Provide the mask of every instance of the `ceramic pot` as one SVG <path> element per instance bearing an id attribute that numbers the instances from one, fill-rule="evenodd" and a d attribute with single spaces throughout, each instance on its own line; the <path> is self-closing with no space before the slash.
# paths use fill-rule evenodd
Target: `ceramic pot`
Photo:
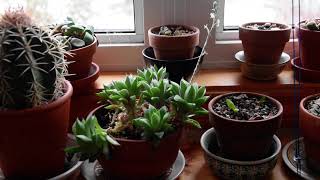
<path id="1" fill-rule="evenodd" d="M 283 108 L 280 102 L 275 99 L 268 96 L 256 93 L 246 92 L 235 92 L 221 95 L 214 97 L 209 103 L 208 110 L 209 108 L 209 118 L 210 122 L 216 130 L 217 140 L 221 150 L 226 156 L 228 158 L 235 160 L 255 160 L 264 158 L 270 149 L 272 142 L 273 136 L 280 127 L 282 118 Z M 226 96 L 233 95 L 241 94 L 245 94 L 252 95 L 260 97 L 265 96 L 269 100 L 276 105 L 278 109 L 278 113 L 274 116 L 263 120 L 254 120 L 252 121 L 231 119 L 220 115 L 213 110 L 213 105 L 217 103 L 220 99 Z"/>
<path id="2" fill-rule="evenodd" d="M 160 144 L 156 147 L 153 146 L 152 143 L 144 140 L 134 140 L 118 138 L 114 138 L 120 143 L 120 146 L 115 147 L 111 149 L 111 158 L 107 160 L 103 155 L 98 159 L 105 172 L 105 176 L 111 179 L 150 179 L 162 176 L 164 174 L 169 170 L 175 161 L 180 147 L 180 138 L 183 131 L 180 130 L 168 136 L 161 140 Z M 106 124 L 105 115 L 109 111 L 105 109 L 104 106 L 100 106 L 91 112 L 90 115 L 95 115 L 100 123 Z"/>
<path id="3" fill-rule="evenodd" d="M 23 179 L 28 178 L 32 179 L 52 177 L 55 175 L 60 173 L 64 168 L 64 160 L 65 156 L 64 149 L 66 146 L 67 131 L 69 119 L 70 102 L 73 90 L 71 84 L 66 80 L 65 94 L 55 101 L 48 104 L 33 108 L 21 110 L 12 110 L 0 111 L 0 167 L 6 177 L 11 178 Z"/>
<path id="4" fill-rule="evenodd" d="M 302 27 L 296 27 L 296 33 L 299 41 L 300 51 L 300 55 L 302 66 L 305 68 L 313 70 L 320 70 L 320 55 L 319 57 L 320 48 L 319 44 L 320 38 L 320 31 L 313 31 L 306 29 Z M 300 23 L 304 23 L 304 20 L 303 22 Z"/>
<path id="5" fill-rule="evenodd" d="M 314 95 L 308 96 L 301 100 L 299 110 L 300 110 L 299 115 L 299 122 L 301 130 L 302 135 L 304 138 L 303 143 L 304 141 L 306 155 L 308 166 L 309 166 L 319 172 L 320 170 L 320 140 L 319 136 L 320 128 L 320 117 L 316 116 L 312 114 L 306 109 L 306 105 L 308 101 L 319 96 L 320 96 L 320 94 L 316 94 Z"/>
<path id="6" fill-rule="evenodd" d="M 144 59 L 145 65 L 148 66 L 152 65 L 152 66 L 156 65 L 158 67 L 165 67 L 169 75 L 169 80 L 173 81 L 179 84 L 182 78 L 183 78 L 188 81 L 189 81 L 195 68 L 202 50 L 202 48 L 198 46 L 197 46 L 195 50 L 194 55 L 191 59 L 175 60 L 160 60 L 155 58 L 154 51 L 152 47 L 145 48 L 142 52 Z M 203 60 L 204 56 L 202 56 L 199 65 L 201 65 Z M 200 69 L 200 66 L 197 68 Z"/>
<path id="7" fill-rule="evenodd" d="M 165 25 L 168 27 L 177 27 L 181 26 L 187 29 L 194 31 L 194 33 L 186 35 L 177 36 L 173 36 L 157 35 L 160 30 L 160 26 L 150 28 L 148 31 L 149 45 L 154 48 L 154 52 L 156 59 L 167 60 L 173 60 L 190 59 L 192 58 L 194 54 L 195 48 L 199 43 L 199 36 L 200 32 L 198 28 L 193 26 L 175 25 Z"/>
<path id="8" fill-rule="evenodd" d="M 244 24 L 239 27 L 239 38 L 242 42 L 245 58 L 248 63 L 255 64 L 276 64 L 278 63 L 286 43 L 289 41 L 290 35 L 291 30 L 289 26 L 283 24 L 275 23 L 271 23 L 276 25 L 282 28 L 279 30 L 258 30 L 249 28 L 246 26 L 255 24 L 262 25 L 266 22 L 253 22 Z"/>
<path id="9" fill-rule="evenodd" d="M 74 80 L 83 78 L 87 77 L 90 71 L 91 63 L 92 65 L 93 55 L 95 54 L 97 46 L 97 39 L 98 38 L 94 37 L 94 41 L 89 45 L 84 47 L 68 51 L 72 54 L 68 55 L 66 55 L 66 58 L 68 62 L 73 62 L 68 65 L 68 72 L 72 75 L 68 77 L 68 80 Z"/>

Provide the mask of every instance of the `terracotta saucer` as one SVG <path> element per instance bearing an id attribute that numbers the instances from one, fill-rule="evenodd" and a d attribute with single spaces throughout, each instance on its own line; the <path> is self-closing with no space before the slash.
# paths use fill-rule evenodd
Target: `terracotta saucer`
<path id="1" fill-rule="evenodd" d="M 294 76 L 296 80 L 299 80 L 307 82 L 320 82 L 319 75 L 320 77 L 320 71 L 316 70 L 309 69 L 302 67 L 300 58 L 295 58 L 291 60 L 291 64 L 293 68 L 294 72 Z"/>
<path id="2" fill-rule="evenodd" d="M 98 65 L 94 63 L 92 63 L 88 76 L 80 79 L 70 79 L 70 81 L 73 87 L 73 96 L 86 94 L 92 90 L 93 89 L 92 86 L 93 86 L 95 81 L 98 79 L 99 75 L 99 73 L 100 69 Z"/>

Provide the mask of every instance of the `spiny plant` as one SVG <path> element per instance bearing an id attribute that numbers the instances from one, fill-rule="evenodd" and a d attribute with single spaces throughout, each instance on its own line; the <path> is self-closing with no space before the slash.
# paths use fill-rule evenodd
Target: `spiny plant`
<path id="1" fill-rule="evenodd" d="M 42 105 L 55 100 L 64 94 L 64 81 L 67 74 L 67 64 L 64 58 L 65 52 L 61 43 L 51 36 L 50 36 L 48 31 L 42 29 L 34 23 L 32 21 L 25 13 L 22 9 L 9 9 L 2 16 L 0 22 L 0 110 L 11 109 L 20 109 L 29 108 Z"/>

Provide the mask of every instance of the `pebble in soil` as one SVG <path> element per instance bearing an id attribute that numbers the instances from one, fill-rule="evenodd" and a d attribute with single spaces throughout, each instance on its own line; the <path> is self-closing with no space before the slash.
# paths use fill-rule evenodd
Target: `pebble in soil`
<path id="1" fill-rule="evenodd" d="M 161 25 L 160 30 L 158 34 L 160 35 L 173 36 L 179 36 L 193 34 L 194 32 L 194 31 L 187 29 L 181 26 L 175 27 L 162 26 Z"/>
<path id="2" fill-rule="evenodd" d="M 246 26 L 247 28 L 257 30 L 279 30 L 282 28 L 276 24 L 268 23 L 264 23 L 266 24 L 260 24 L 262 25 L 256 24 Z"/>
<path id="3" fill-rule="evenodd" d="M 306 109 L 311 113 L 316 116 L 320 117 L 320 96 L 317 96 L 316 98 L 309 100 L 306 104 Z"/>
<path id="4" fill-rule="evenodd" d="M 245 120 L 249 121 L 256 120 L 261 120 L 269 118 L 277 114 L 279 110 L 277 106 L 271 101 L 268 98 L 254 95 L 246 94 L 234 94 L 232 95 L 226 96 L 222 98 L 216 103 L 213 106 L 213 110 L 218 114 L 224 117 L 237 120 Z M 227 99 L 230 99 L 238 110 L 237 112 L 236 112 L 230 108 L 227 104 Z"/>

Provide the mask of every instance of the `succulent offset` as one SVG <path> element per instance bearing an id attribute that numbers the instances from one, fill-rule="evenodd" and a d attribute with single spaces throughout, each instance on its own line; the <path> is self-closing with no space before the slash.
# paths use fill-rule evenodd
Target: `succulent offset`
<path id="1" fill-rule="evenodd" d="M 32 22 L 22 9 L 11 10 L 11 9 L 5 12 L 0 21 L 0 110 L 11 109 L 22 109 L 35 107 L 55 100 L 64 94 L 64 85 L 65 75 L 67 75 L 67 64 L 64 58 L 64 53 L 63 44 L 62 44 L 50 35 L 48 31 L 42 29 Z"/>

